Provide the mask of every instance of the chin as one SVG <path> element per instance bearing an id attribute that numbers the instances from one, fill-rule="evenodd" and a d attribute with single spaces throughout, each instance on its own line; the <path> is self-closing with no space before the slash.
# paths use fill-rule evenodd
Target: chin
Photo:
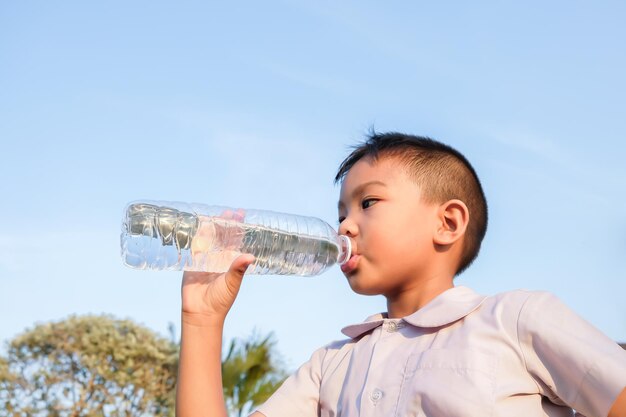
<path id="1" fill-rule="evenodd" d="M 372 296 L 376 295 L 380 295 L 381 293 L 378 289 L 368 285 L 364 283 L 362 277 L 360 281 L 357 274 L 353 274 L 347 278 L 352 291 L 360 295 Z"/>

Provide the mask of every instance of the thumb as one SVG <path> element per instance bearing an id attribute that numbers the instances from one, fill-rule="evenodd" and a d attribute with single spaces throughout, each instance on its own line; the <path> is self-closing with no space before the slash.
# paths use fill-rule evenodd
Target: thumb
<path id="1" fill-rule="evenodd" d="M 226 274 L 226 283 L 230 291 L 234 294 L 238 292 L 244 275 L 248 267 L 255 261 L 255 256 L 248 254 L 244 254 L 235 258 Z"/>

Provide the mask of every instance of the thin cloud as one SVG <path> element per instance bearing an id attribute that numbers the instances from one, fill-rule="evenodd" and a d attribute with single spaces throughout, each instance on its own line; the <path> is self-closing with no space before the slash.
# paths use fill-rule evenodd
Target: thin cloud
<path id="1" fill-rule="evenodd" d="M 512 130 L 501 130 L 496 133 L 492 133 L 487 135 L 493 140 L 510 147 L 539 157 L 550 161 L 562 163 L 568 163 L 569 156 L 567 154 L 567 150 L 557 144 L 554 139 L 541 134 Z"/>

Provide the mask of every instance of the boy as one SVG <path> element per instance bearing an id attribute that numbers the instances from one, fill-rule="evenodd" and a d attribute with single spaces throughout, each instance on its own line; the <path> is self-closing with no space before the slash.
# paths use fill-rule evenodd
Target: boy
<path id="1" fill-rule="evenodd" d="M 343 162 L 335 180 L 342 183 L 339 205 L 339 232 L 351 238 L 354 254 L 341 268 L 352 289 L 359 294 L 383 294 L 387 299 L 387 312 L 341 330 L 350 338 L 321 347 L 252 417 L 298 416 L 435 416 L 572 416 L 572 408 L 587 416 L 626 417 L 626 353 L 619 346 L 562 305 L 555 297 L 543 292 L 514 291 L 487 298 L 463 287 L 454 287 L 453 279 L 476 258 L 487 226 L 487 206 L 479 180 L 469 162 L 456 150 L 430 139 L 394 133 L 373 135 Z M 226 416 L 221 385 L 221 338 L 224 320 L 238 292 L 246 268 L 254 259 L 250 254 L 237 257 L 227 274 L 184 273 L 182 293 L 182 338 L 176 412 L 181 416 Z"/>

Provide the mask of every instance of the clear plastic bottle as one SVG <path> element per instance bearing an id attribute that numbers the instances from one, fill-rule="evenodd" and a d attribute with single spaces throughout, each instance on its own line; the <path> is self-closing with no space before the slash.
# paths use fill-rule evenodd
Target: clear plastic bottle
<path id="1" fill-rule="evenodd" d="M 337 234 L 329 224 L 317 218 L 259 210 L 232 209 L 227 207 L 175 202 L 149 201 L 135 201 L 127 205 L 122 225 L 121 242 L 121 254 L 126 266 L 138 269 L 174 270 L 225 272 L 234 259 L 242 253 L 255 254 L 256 260 L 246 271 L 250 274 L 300 275 L 304 276 L 317 275 L 336 263 L 342 264 L 350 258 L 351 246 L 349 238 Z"/>

